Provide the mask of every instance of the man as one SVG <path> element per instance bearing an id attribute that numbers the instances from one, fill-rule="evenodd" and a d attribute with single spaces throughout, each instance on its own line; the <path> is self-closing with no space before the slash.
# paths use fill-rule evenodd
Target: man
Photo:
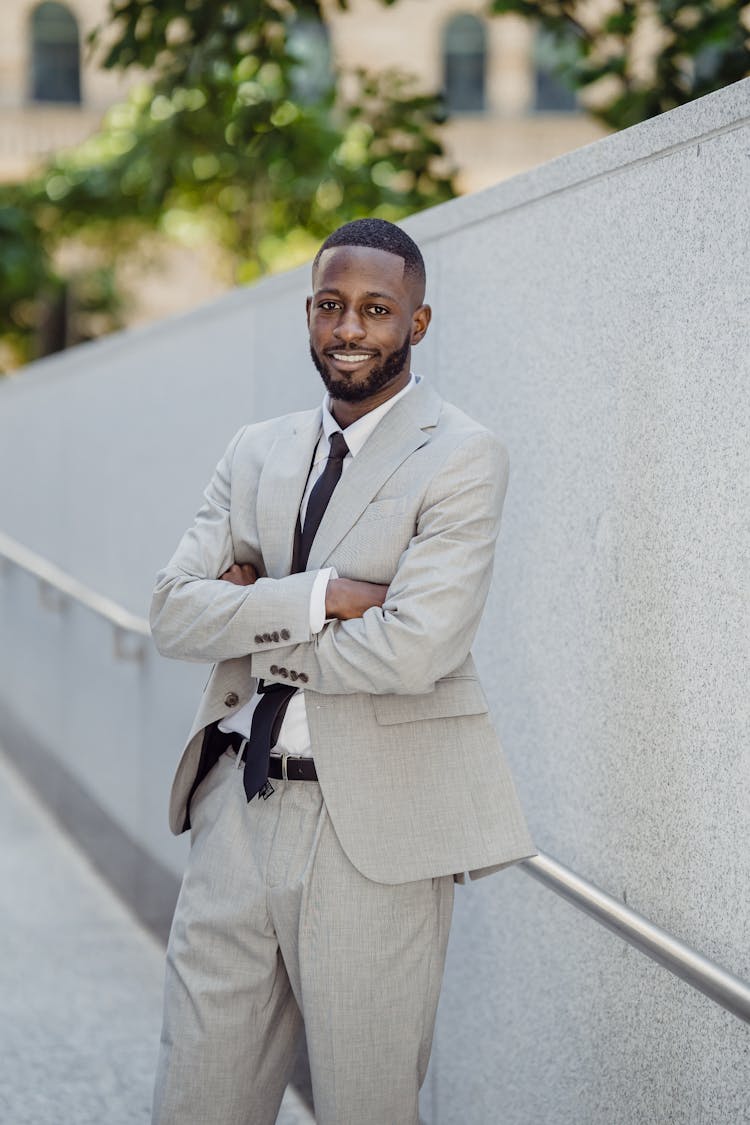
<path id="1" fill-rule="evenodd" d="M 192 845 L 168 949 L 164 1026 L 153 1116 L 158 1125 L 273 1125 L 293 1061 L 300 1022 L 304 1018 L 318 1125 L 416 1125 L 418 1093 L 428 1062 L 452 909 L 454 877 L 485 873 L 534 853 L 469 652 L 487 595 L 507 474 L 507 455 L 493 436 L 410 374 L 411 348 L 423 339 L 430 321 L 421 253 L 408 235 L 383 220 L 360 220 L 341 227 L 325 242 L 313 264 L 313 294 L 306 302 L 311 354 L 328 392 L 322 408 L 247 426 L 233 439 L 205 494 L 205 503 L 157 583 L 152 610 L 153 634 L 162 654 L 216 663 L 173 785 L 170 816 L 175 833 L 191 827 Z"/>

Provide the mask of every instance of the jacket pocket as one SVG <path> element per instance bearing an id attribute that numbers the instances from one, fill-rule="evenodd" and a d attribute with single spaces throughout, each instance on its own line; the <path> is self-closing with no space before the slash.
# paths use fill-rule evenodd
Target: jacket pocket
<path id="1" fill-rule="evenodd" d="M 390 725 L 428 719 L 484 714 L 489 710 L 480 682 L 472 677 L 450 677 L 437 682 L 432 692 L 416 695 L 371 695 L 377 722 L 382 725 Z"/>
<path id="2" fill-rule="evenodd" d="M 407 511 L 408 497 L 399 497 L 391 498 L 387 498 L 371 500 L 359 518 L 375 519 L 392 518 L 399 518 Z"/>

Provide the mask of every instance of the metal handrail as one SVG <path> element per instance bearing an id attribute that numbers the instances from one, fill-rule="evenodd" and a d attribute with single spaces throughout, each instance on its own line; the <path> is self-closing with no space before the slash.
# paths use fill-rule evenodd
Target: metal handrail
<path id="1" fill-rule="evenodd" d="M 741 1019 L 750 1022 L 750 985 L 710 960 L 624 904 L 549 856 L 542 852 L 518 865 L 527 873 L 636 948 Z M 124 652 L 119 639 L 120 632 L 133 634 L 142 639 L 151 638 L 148 621 L 132 614 L 107 597 L 96 593 L 56 566 L 0 532 L 0 558 L 10 562 L 36 577 L 42 584 L 76 601 L 110 622 L 116 628 L 116 651 L 118 656 L 142 656 L 142 646 L 136 654 Z"/>
<path id="2" fill-rule="evenodd" d="M 750 985 L 651 922 L 640 914 L 544 853 L 521 862 L 519 866 L 529 874 L 607 928 L 742 1020 L 750 1023 Z"/>
<path id="3" fill-rule="evenodd" d="M 115 629 L 115 654 L 121 658 L 142 658 L 146 647 L 142 642 L 151 637 L 148 621 L 130 612 L 108 597 L 97 593 L 63 570 L 0 531 L 0 561 L 8 562 L 34 576 L 40 583 L 43 589 L 52 590 L 59 595 L 77 602 L 90 611 L 110 622 Z M 123 642 L 123 635 L 130 634 L 140 639 L 134 651 L 129 651 Z"/>

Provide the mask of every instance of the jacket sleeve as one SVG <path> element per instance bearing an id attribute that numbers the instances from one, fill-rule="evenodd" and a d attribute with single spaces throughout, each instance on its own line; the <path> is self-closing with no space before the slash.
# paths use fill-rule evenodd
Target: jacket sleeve
<path id="1" fill-rule="evenodd" d="M 421 694 L 432 690 L 437 680 L 458 668 L 467 657 L 480 620 L 492 577 L 495 545 L 508 476 L 507 453 L 491 434 L 481 430 L 456 447 L 427 488 L 414 535 L 400 559 L 383 608 L 370 608 L 361 619 L 331 622 L 308 644 L 293 644 L 272 653 L 258 652 L 252 656 L 252 674 L 270 680 L 277 678 L 271 668 L 280 665 L 304 675 L 305 690 L 326 694 L 371 693 Z"/>
<path id="2" fill-rule="evenodd" d="M 317 571 L 297 574 L 279 579 L 261 577 L 251 586 L 240 586 L 218 579 L 235 561 L 230 515 L 232 463 L 243 429 L 233 439 L 218 466 L 204 494 L 204 501 L 191 528 L 185 533 L 167 567 L 158 574 L 151 605 L 150 622 L 156 647 L 162 655 L 189 661 L 213 662 L 310 641 L 310 598 Z M 253 564 L 262 571 L 262 560 L 259 553 Z"/>

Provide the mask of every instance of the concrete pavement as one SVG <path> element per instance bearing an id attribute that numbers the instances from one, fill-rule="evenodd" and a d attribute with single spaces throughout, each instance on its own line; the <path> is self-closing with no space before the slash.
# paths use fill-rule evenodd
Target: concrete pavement
<path id="1" fill-rule="evenodd" d="M 10 1125 L 148 1125 L 152 1084 L 160 1028 L 163 950 L 120 903 L 0 754 L 0 1124 Z M 290 1088 L 276 1125 L 309 1125 L 314 1120 Z"/>

